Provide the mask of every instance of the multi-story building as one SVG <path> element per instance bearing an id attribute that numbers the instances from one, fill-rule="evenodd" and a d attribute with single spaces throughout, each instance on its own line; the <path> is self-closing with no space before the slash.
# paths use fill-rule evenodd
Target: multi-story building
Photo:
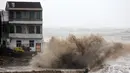
<path id="1" fill-rule="evenodd" d="M 6 11 L 8 11 L 9 24 L 10 30 L 9 34 L 10 42 L 10 46 L 13 47 L 19 47 L 23 45 L 26 46 L 30 47 L 32 51 L 37 51 L 41 50 L 43 44 L 42 37 L 43 39 L 42 30 L 42 8 L 40 2 L 20 2 L 8 1 L 6 4 Z"/>

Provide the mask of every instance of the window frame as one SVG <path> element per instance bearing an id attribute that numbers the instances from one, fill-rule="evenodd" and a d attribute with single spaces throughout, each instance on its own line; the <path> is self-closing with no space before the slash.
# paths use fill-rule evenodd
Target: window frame
<path id="1" fill-rule="evenodd" d="M 15 28 L 14 25 L 10 24 L 12 25 L 9 25 L 9 33 L 14 33 L 15 31 L 14 32 Z"/>
<path id="2" fill-rule="evenodd" d="M 31 34 L 35 34 L 35 26 L 31 25 L 29 25 L 28 28 L 28 33 Z M 30 33 L 30 28 L 32 31 L 32 27 L 34 27 L 33 32 L 31 31 Z"/>
<path id="3" fill-rule="evenodd" d="M 29 47 L 34 47 L 34 40 L 29 40 Z"/>
<path id="4" fill-rule="evenodd" d="M 39 26 L 37 26 L 36 25 L 36 34 L 41 34 L 41 27 Z M 40 31 L 38 33 L 37 29 Z M 39 27 L 39 30 L 38 28 L 37 27 Z"/>
<path id="5" fill-rule="evenodd" d="M 35 20 L 36 16 L 35 18 L 35 12 L 33 11 L 29 13 L 30 17 L 29 15 L 30 20 Z"/>
<path id="6" fill-rule="evenodd" d="M 22 15 L 21 11 L 16 11 L 16 19 L 19 20 L 21 19 Z"/>
<path id="7" fill-rule="evenodd" d="M 21 47 L 22 45 L 22 41 L 20 40 L 16 40 L 16 47 Z"/>
<path id="8" fill-rule="evenodd" d="M 22 26 L 18 25 L 15 26 L 16 27 L 16 33 L 22 33 Z M 17 28 L 17 27 L 20 27 L 20 28 Z M 17 30 L 19 30 L 18 32 Z M 20 32 L 19 31 L 20 31 Z"/>
<path id="9" fill-rule="evenodd" d="M 21 12 L 22 16 L 21 15 L 22 19 L 29 19 L 30 15 L 29 17 L 29 12 L 27 11 L 23 11 Z"/>
<path id="10" fill-rule="evenodd" d="M 36 19 L 39 20 L 41 19 L 41 11 L 37 11 L 35 12 L 36 16 Z"/>

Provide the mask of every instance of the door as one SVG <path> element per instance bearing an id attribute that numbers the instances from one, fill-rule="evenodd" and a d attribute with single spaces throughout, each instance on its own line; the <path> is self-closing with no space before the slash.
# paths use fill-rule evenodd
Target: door
<path id="1" fill-rule="evenodd" d="M 36 51 L 39 52 L 41 51 L 41 43 L 36 43 Z"/>

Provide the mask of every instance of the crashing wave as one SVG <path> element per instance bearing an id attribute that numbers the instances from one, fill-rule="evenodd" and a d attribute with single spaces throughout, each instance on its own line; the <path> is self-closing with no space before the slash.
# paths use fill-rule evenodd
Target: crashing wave
<path id="1" fill-rule="evenodd" d="M 69 69 L 79 69 L 88 68 L 92 71 L 98 70 L 102 68 L 105 69 L 101 71 L 107 70 L 110 66 L 107 67 L 103 68 L 106 61 L 115 59 L 125 54 L 128 50 L 129 46 L 118 42 L 108 42 L 102 37 L 98 35 L 93 35 L 81 37 L 77 37 L 73 35 L 71 35 L 65 39 L 61 39 L 53 37 L 51 39 L 47 45 L 47 46 L 44 51 L 45 52 L 40 53 L 32 59 L 31 63 L 32 67 L 39 68 L 52 68 Z"/>

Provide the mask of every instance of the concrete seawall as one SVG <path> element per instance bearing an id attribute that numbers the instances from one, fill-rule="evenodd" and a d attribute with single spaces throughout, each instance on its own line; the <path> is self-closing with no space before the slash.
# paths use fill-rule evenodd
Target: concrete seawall
<path id="1" fill-rule="evenodd" d="M 84 73 L 85 70 L 83 69 L 48 69 L 46 70 L 39 70 L 25 71 L 12 71 L 0 72 L 1 73 Z"/>

